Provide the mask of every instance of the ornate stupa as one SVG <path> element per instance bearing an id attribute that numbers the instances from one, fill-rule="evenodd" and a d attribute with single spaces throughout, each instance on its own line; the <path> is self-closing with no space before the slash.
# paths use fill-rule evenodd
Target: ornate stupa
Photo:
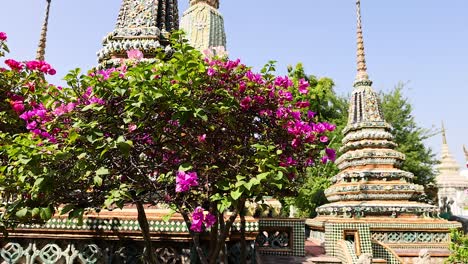
<path id="1" fill-rule="evenodd" d="M 186 33 L 191 45 L 201 51 L 215 47 L 226 47 L 226 37 L 223 17 L 219 11 L 219 0 L 190 0 L 190 7 L 184 13 L 181 20 L 181 27 Z"/>
<path id="2" fill-rule="evenodd" d="M 177 0 L 123 0 L 122 2 L 115 29 L 106 36 L 103 41 L 103 47 L 97 54 L 100 67 L 108 67 L 119 63 L 121 59 L 127 58 L 127 51 L 135 49 L 140 50 L 146 59 L 154 57 L 155 53 L 158 48 L 167 44 L 167 38 L 170 31 L 178 29 L 179 23 Z"/>
<path id="3" fill-rule="evenodd" d="M 442 123 L 442 135 L 443 139 L 441 155 L 441 162 L 438 168 L 438 174 L 436 179 L 438 190 L 438 198 L 441 211 L 450 213 L 454 215 L 462 215 L 466 198 L 465 189 L 468 189 L 468 179 L 462 176 L 459 165 L 451 153 L 448 146 L 445 128 Z"/>
<path id="4" fill-rule="evenodd" d="M 400 169 L 405 158 L 404 154 L 397 151 L 390 125 L 385 121 L 378 96 L 372 87 L 372 83 L 367 72 L 361 18 L 360 0 L 357 0 L 357 73 L 349 106 L 348 125 L 343 129 L 344 136 L 341 147 L 342 156 L 335 160 L 340 172 L 332 178 L 333 185 L 325 191 L 329 203 L 317 208 L 318 217 L 307 222 L 312 231 L 312 237 L 324 242 L 327 254 L 338 257 L 345 263 L 353 263 L 349 259 L 356 259 L 363 254 L 371 254 L 374 259 L 384 259 L 389 263 L 403 263 L 402 256 L 417 256 L 421 249 L 439 250 L 448 256 L 449 228 L 460 225 L 439 219 L 436 206 L 418 202 L 413 199 L 424 192 L 423 186 L 412 183 L 413 174 Z"/>

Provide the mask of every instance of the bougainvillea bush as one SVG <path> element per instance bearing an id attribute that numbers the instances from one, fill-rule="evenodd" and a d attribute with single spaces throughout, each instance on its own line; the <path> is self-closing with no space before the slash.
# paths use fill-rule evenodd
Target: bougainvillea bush
<path id="1" fill-rule="evenodd" d="M 2 131 L 2 137 L 9 137 L 16 142 L 0 146 L 2 160 L 0 187 L 8 191 L 15 200 L 4 204 L 3 218 L 11 220 L 37 220 L 50 218 L 60 207 L 62 212 L 80 217 L 87 208 L 107 208 L 122 207 L 130 203 L 136 204 L 141 228 L 146 241 L 150 239 L 143 205 L 164 203 L 183 216 L 194 240 L 202 263 L 215 263 L 233 223 L 243 209 L 246 200 L 259 200 L 264 196 L 294 190 L 301 182 L 307 168 L 334 160 L 335 152 L 327 148 L 328 140 L 327 133 L 335 129 L 334 125 L 316 122 L 315 114 L 308 109 L 313 96 L 307 81 L 274 76 L 274 64 L 269 64 L 258 74 L 238 60 L 230 60 L 224 57 L 204 56 L 186 43 L 179 33 L 173 33 L 170 50 L 161 51 L 154 61 L 142 60 L 143 54 L 136 50 L 129 52 L 129 58 L 116 68 L 95 70 L 82 75 L 78 69 L 66 75 L 67 88 L 46 84 L 44 74 L 55 74 L 54 70 L 42 62 L 22 63 L 0 73 L 2 92 L 2 117 L 5 113 L 19 128 L 14 131 Z M 199 234 L 208 228 L 213 236 L 207 253 L 199 247 Z M 13 101 L 20 101 L 22 106 L 17 106 Z"/>

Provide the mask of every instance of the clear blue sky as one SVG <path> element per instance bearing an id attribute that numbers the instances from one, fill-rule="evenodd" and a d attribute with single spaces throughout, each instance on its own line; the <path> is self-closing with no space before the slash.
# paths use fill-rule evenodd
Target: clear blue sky
<path id="1" fill-rule="evenodd" d="M 467 120 L 468 88 L 468 0 L 462 0 L 389 0 L 385 1 L 363 0 L 362 4 L 365 41 L 369 74 L 376 90 L 390 90 L 399 82 L 409 82 L 404 94 L 410 98 L 418 124 L 426 128 L 440 128 L 440 120 L 445 120 L 450 148 L 461 165 L 465 163 L 461 144 L 468 144 L 468 124 Z M 355 34 L 356 20 L 354 0 L 221 0 L 221 11 L 224 15 L 228 39 L 228 47 L 231 58 L 240 58 L 247 64 L 258 68 L 269 60 L 277 60 L 280 74 L 285 74 L 287 65 L 303 62 L 308 72 L 315 75 L 331 77 L 336 83 L 336 92 L 345 95 L 350 93 L 355 74 Z M 88 69 L 96 64 L 96 52 L 101 48 L 101 40 L 109 31 L 113 30 L 121 0 L 52 0 L 48 45 L 46 59 L 59 70 L 57 76 L 49 80 L 60 84 L 60 79 L 69 70 L 76 67 Z M 12 52 L 9 57 L 20 59 L 34 59 L 46 0 L 1 1 L 0 31 L 8 32 Z M 426 142 L 439 154 L 441 139 L 439 134 Z M 188 0 L 179 2 L 181 12 L 187 8 Z"/>

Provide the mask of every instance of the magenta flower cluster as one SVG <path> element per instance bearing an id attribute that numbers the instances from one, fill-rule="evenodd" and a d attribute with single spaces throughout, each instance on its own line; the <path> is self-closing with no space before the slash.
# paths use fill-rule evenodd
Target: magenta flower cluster
<path id="1" fill-rule="evenodd" d="M 50 64 L 49 64 L 44 61 L 29 61 L 27 62 L 26 63 L 26 68 L 32 71 L 39 71 L 45 74 L 54 75 L 56 74 L 56 70 L 52 68 Z"/>
<path id="2" fill-rule="evenodd" d="M 335 130 L 336 126 L 326 122 L 316 122 L 315 117 L 315 113 L 309 110 L 311 104 L 306 98 L 312 98 L 310 85 L 304 78 L 296 81 L 286 76 L 279 76 L 271 80 L 267 79 L 261 74 L 253 72 L 241 64 L 239 60 L 231 61 L 226 61 L 218 59 L 211 59 L 207 58 L 208 68 L 206 74 L 211 77 L 215 77 L 220 79 L 222 85 L 224 76 L 229 76 L 229 73 L 237 75 L 238 81 L 238 89 L 227 88 L 229 91 L 238 101 L 240 109 L 245 112 L 249 111 L 258 113 L 259 116 L 282 126 L 290 136 L 288 142 L 288 146 L 281 144 L 281 148 L 283 151 L 289 148 L 294 152 L 305 144 L 329 144 L 329 139 L 326 134 Z M 279 165 L 286 167 L 292 167 L 298 163 L 293 157 L 285 156 Z M 332 149 L 328 149 L 322 157 L 322 162 L 334 161 L 336 157 Z M 313 164 L 309 158 L 306 164 Z"/>
<path id="3" fill-rule="evenodd" d="M 203 223 L 207 229 L 213 226 L 217 221 L 216 216 L 212 215 L 214 214 L 209 213 L 205 215 L 204 213 L 204 209 L 201 207 L 197 207 L 194 211 L 191 216 L 192 217 L 192 221 L 190 229 L 191 230 L 195 232 L 199 233 L 203 231 Z"/>
<path id="4" fill-rule="evenodd" d="M 192 187 L 198 186 L 198 176 L 196 172 L 189 172 L 179 171 L 177 172 L 176 181 L 176 192 L 185 192 L 189 190 Z"/>
<path id="5" fill-rule="evenodd" d="M 32 103 L 32 109 L 24 112 L 20 116 L 26 123 L 26 128 L 30 131 L 35 135 L 48 140 L 53 143 L 57 142 L 56 136 L 48 132 L 47 123 L 51 121 L 54 118 L 51 112 L 46 109 L 43 104 L 38 104 Z M 55 133 L 59 131 L 54 131 Z"/>
<path id="6" fill-rule="evenodd" d="M 13 71 L 15 71 L 19 72 L 25 69 L 27 69 L 31 71 L 37 71 L 42 73 L 44 74 L 53 75 L 57 74 L 55 69 L 51 67 L 51 65 L 44 61 L 28 61 L 24 63 L 11 59 L 7 59 L 6 61 L 5 59 L 5 64 L 9 66 Z"/>
<path id="7" fill-rule="evenodd" d="M 0 41 L 6 41 L 7 39 L 7 34 L 4 32 L 0 32 Z"/>
<path id="8" fill-rule="evenodd" d="M 9 103 L 12 108 L 26 124 L 26 128 L 35 135 L 48 140 L 53 143 L 57 143 L 57 136 L 61 130 L 58 127 L 51 130 L 48 127 L 49 122 L 75 110 L 78 106 L 82 106 L 92 104 L 97 104 L 104 105 L 105 101 L 97 97 L 92 95 L 92 88 L 88 87 L 85 93 L 76 102 L 60 103 L 58 102 L 54 103 L 50 109 L 46 108 L 42 103 L 40 104 L 33 102 L 29 103 L 29 108 L 27 111 L 24 102 L 24 97 L 14 94 L 9 95 Z M 34 92 L 34 89 L 29 89 Z M 57 89 L 61 90 L 58 86 Z M 30 86 L 34 88 L 34 85 Z"/>

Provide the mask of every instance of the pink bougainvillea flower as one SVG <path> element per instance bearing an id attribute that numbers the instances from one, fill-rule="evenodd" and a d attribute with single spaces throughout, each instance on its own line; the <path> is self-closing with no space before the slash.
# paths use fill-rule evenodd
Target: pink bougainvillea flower
<path id="1" fill-rule="evenodd" d="M 216 70 L 210 67 L 209 69 L 208 67 L 207 74 L 207 75 L 211 77 L 215 75 L 216 74 Z"/>
<path id="2" fill-rule="evenodd" d="M 275 80 L 274 84 L 277 86 L 278 86 L 282 87 L 286 89 L 294 85 L 291 79 L 287 76 L 281 77 L 283 76 L 278 76 Z"/>
<path id="3" fill-rule="evenodd" d="M 191 186 L 192 187 L 198 186 L 198 177 L 196 172 L 189 172 L 179 171 L 177 172 L 176 181 L 176 192 L 185 192 L 189 190 Z"/>
<path id="4" fill-rule="evenodd" d="M 320 138 L 320 142 L 325 143 L 329 141 L 327 140 L 329 140 L 327 136 L 321 136 Z"/>
<path id="5" fill-rule="evenodd" d="M 56 74 L 56 70 L 52 68 L 52 70 L 51 68 L 48 72 L 49 75 L 55 75 Z"/>
<path id="6" fill-rule="evenodd" d="M 0 41 L 6 41 L 7 39 L 7 34 L 4 32 L 0 32 Z"/>
<path id="7" fill-rule="evenodd" d="M 9 66 L 12 70 L 17 71 L 21 71 L 23 68 L 23 64 L 19 62 L 12 59 L 7 59 L 6 61 L 5 59 L 5 64 Z"/>
<path id="8" fill-rule="evenodd" d="M 192 221 L 190 229 L 191 230 L 198 233 L 202 232 L 202 228 L 204 219 L 204 209 L 201 207 L 197 207 L 192 214 Z"/>
<path id="9" fill-rule="evenodd" d="M 192 219 L 190 230 L 199 233 L 203 231 L 203 223 L 207 229 L 213 226 L 217 221 L 217 220 L 216 216 L 210 213 L 209 212 L 206 216 L 204 213 L 204 209 L 203 208 L 199 206 L 199 207 L 195 208 L 191 215 Z"/>
<path id="10" fill-rule="evenodd" d="M 297 163 L 297 161 L 292 158 L 294 157 L 288 157 L 284 158 L 283 156 L 283 160 L 280 162 L 280 166 L 283 167 L 295 166 Z"/>
<path id="11" fill-rule="evenodd" d="M 326 156 L 324 156 L 321 158 L 321 162 L 324 164 L 326 164 L 329 160 L 330 159 Z"/>
<path id="12" fill-rule="evenodd" d="M 336 157 L 336 151 L 334 149 L 326 148 L 325 152 L 327 156 L 331 161 L 335 161 Z"/>
<path id="13" fill-rule="evenodd" d="M 307 113 L 307 117 L 310 119 L 314 118 L 316 114 L 315 112 L 309 110 Z"/>
<path id="14" fill-rule="evenodd" d="M 297 108 L 308 108 L 310 106 L 310 102 L 306 101 L 299 101 L 301 102 L 297 102 L 296 105 Z"/>
<path id="15" fill-rule="evenodd" d="M 210 59 L 214 57 L 214 53 L 212 49 L 205 49 L 204 51 L 203 49 L 203 54 L 204 54 L 206 58 Z"/>
<path id="16" fill-rule="evenodd" d="M 17 100 L 11 100 L 10 103 L 10 105 L 14 111 L 18 114 L 22 113 L 25 109 L 25 107 L 23 103 L 23 101 Z"/>
<path id="17" fill-rule="evenodd" d="M 129 124 L 128 127 L 128 132 L 130 132 L 130 133 L 136 130 L 137 129 L 137 125 L 133 123 L 131 124 Z"/>
<path id="18" fill-rule="evenodd" d="M 240 105 L 243 110 L 246 110 L 250 108 L 250 104 L 252 100 L 248 95 L 247 97 L 245 97 L 241 100 Z"/>
<path id="19" fill-rule="evenodd" d="M 240 81 L 239 84 L 239 91 L 240 93 L 244 93 L 246 89 L 246 83 L 244 81 Z"/>
<path id="20" fill-rule="evenodd" d="M 133 59 L 139 61 L 143 59 L 144 58 L 144 54 L 139 50 L 137 49 L 127 50 L 127 55 L 129 59 Z"/>
<path id="21" fill-rule="evenodd" d="M 225 47 L 223 46 L 218 46 L 216 47 L 212 47 L 212 51 L 213 50 L 215 55 L 221 58 L 228 57 L 228 52 L 227 52 Z"/>
<path id="22" fill-rule="evenodd" d="M 205 217 L 205 226 L 208 228 L 212 227 L 217 221 L 217 220 L 216 216 L 210 213 L 208 213 Z"/>
<path id="23" fill-rule="evenodd" d="M 56 74 L 56 70 L 51 67 L 51 65 L 44 61 L 38 61 L 32 60 L 34 61 L 29 61 L 25 63 L 27 69 L 33 71 L 39 71 L 45 74 L 54 75 Z"/>
<path id="24" fill-rule="evenodd" d="M 201 144 L 202 143 L 206 142 L 206 134 L 202 134 L 204 135 L 200 135 L 198 136 L 198 140 Z"/>
<path id="25" fill-rule="evenodd" d="M 325 129 L 331 132 L 335 130 L 336 129 L 336 125 L 325 122 L 321 124 L 323 124 L 325 128 Z"/>
<path id="26" fill-rule="evenodd" d="M 308 93 L 308 89 L 310 86 L 308 82 L 304 79 L 300 79 L 299 81 L 299 85 L 298 89 L 301 94 L 306 94 Z"/>

